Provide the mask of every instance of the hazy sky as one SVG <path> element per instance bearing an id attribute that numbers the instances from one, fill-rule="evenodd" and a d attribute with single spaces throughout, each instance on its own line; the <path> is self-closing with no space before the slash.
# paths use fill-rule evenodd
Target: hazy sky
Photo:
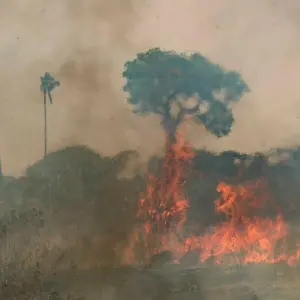
<path id="1" fill-rule="evenodd" d="M 61 82 L 61 87 L 53 93 L 54 105 L 49 107 L 49 145 L 50 151 L 71 144 L 85 144 L 97 149 L 102 155 L 113 155 L 124 149 L 136 149 L 146 157 L 162 149 L 162 132 L 156 117 L 142 118 L 133 115 L 125 102 L 125 94 L 121 93 L 123 63 L 134 56 L 136 52 L 155 46 L 180 51 L 198 51 L 227 68 L 240 71 L 252 90 L 235 108 L 236 122 L 232 134 L 224 139 L 213 138 L 200 127 L 189 129 L 189 136 L 195 145 L 218 151 L 225 149 L 233 149 L 241 151 L 265 151 L 273 147 L 288 147 L 300 144 L 300 106 L 300 2 L 296 0 L 254 0 L 250 1 L 240 0 L 132 0 L 51 0 L 12 0 L 0 2 L 0 87 L 1 91 L 0 112 L 0 155 L 5 173 L 18 174 L 29 165 L 43 156 L 43 113 L 42 96 L 39 90 L 39 76 L 48 71 L 54 74 Z"/>

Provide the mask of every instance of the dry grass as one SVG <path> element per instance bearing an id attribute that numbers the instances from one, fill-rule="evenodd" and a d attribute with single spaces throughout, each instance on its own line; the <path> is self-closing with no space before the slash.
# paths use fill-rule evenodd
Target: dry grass
<path id="1" fill-rule="evenodd" d="M 18 213 L 15 211 L 3 216 L 0 237 L 1 281 L 0 300 L 75 299 L 79 295 L 84 296 L 86 300 L 155 300 L 159 299 L 168 300 L 183 299 L 228 300 L 282 300 L 294 300 L 299 299 L 300 293 L 299 281 L 300 275 L 298 268 L 291 268 L 285 265 L 246 265 L 232 266 L 207 264 L 200 266 L 197 275 L 197 280 L 201 286 L 201 291 L 179 291 L 165 294 L 165 284 L 162 278 L 171 279 L 168 268 L 165 273 L 155 277 L 140 273 L 128 268 L 115 269 L 109 266 L 105 269 L 100 268 L 104 240 L 108 240 L 106 235 L 101 238 L 95 236 L 83 237 L 82 232 L 73 226 L 67 227 L 59 226 L 60 222 L 53 215 L 32 208 Z M 175 285 L 179 285 L 181 270 L 174 275 Z M 107 247 L 111 253 L 111 248 Z M 94 263 L 98 260 L 98 265 Z"/>
<path id="2" fill-rule="evenodd" d="M 43 299 L 43 282 L 54 272 L 57 265 L 68 249 L 75 240 L 63 240 L 64 231 L 60 228 L 59 232 L 53 223 L 52 227 L 49 218 L 41 211 L 34 208 L 21 212 L 12 211 L 1 219 L 0 250 L 0 285 L 0 299 L 10 300 Z"/>

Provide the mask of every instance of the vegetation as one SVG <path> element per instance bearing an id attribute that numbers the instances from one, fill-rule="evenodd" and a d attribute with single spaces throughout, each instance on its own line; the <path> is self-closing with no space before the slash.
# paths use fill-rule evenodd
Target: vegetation
<path id="1" fill-rule="evenodd" d="M 164 51 L 158 48 L 154 48 L 144 53 L 138 53 L 134 60 L 126 62 L 123 76 L 127 81 L 124 87 L 124 91 L 129 93 L 128 102 L 134 106 L 134 112 L 143 115 L 153 113 L 161 116 L 163 127 L 168 134 L 174 137 L 177 128 L 186 117 L 191 117 L 197 122 L 201 122 L 209 132 L 218 137 L 226 136 L 230 133 L 234 119 L 230 105 L 233 102 L 239 101 L 245 92 L 249 92 L 249 88 L 242 78 L 240 74 L 235 71 L 226 71 L 221 67 L 198 53 L 187 55 L 169 51 Z"/>
<path id="2" fill-rule="evenodd" d="M 49 154 L 46 158 L 29 167 L 25 177 L 6 180 L 0 188 L 1 228 L 0 243 L 0 256 L 2 263 L 2 292 L 6 300 L 15 299 L 26 299 L 22 293 L 26 290 L 31 297 L 41 289 L 45 289 L 45 284 L 57 273 L 75 269 L 79 270 L 118 265 L 118 251 L 135 222 L 136 205 L 140 192 L 144 190 L 145 177 L 138 175 L 130 179 L 119 178 L 119 174 L 126 166 L 126 162 L 134 156 L 132 152 L 126 151 L 114 157 L 102 157 L 87 147 L 78 146 L 65 148 Z M 211 226 L 215 221 L 213 201 L 216 197 L 216 185 L 221 180 L 230 181 L 242 181 L 258 178 L 262 176 L 266 177 L 277 202 L 285 214 L 296 220 L 300 208 L 296 201 L 294 206 L 288 206 L 286 200 L 300 193 L 297 177 L 300 171 L 299 150 L 289 151 L 290 159 L 280 164 L 269 165 L 266 157 L 262 155 L 251 156 L 234 152 L 226 152 L 218 155 L 205 151 L 198 151 L 194 159 L 195 175 L 188 180 L 186 188 L 191 205 L 189 212 L 189 222 L 197 222 L 200 218 L 203 225 Z M 242 177 L 238 177 L 239 171 L 237 159 L 244 162 L 245 169 Z M 196 176 L 199 170 L 204 171 L 204 176 Z M 17 293 L 21 294 L 18 298 L 13 298 Z M 150 163 L 156 165 L 153 158 Z M 38 271 L 40 277 L 36 277 Z"/>
<path id="3" fill-rule="evenodd" d="M 52 96 L 52 92 L 56 87 L 60 86 L 60 82 L 58 81 L 53 77 L 52 77 L 50 73 L 46 72 L 44 76 L 40 77 L 41 81 L 40 89 L 43 94 L 44 110 L 44 156 L 48 155 L 47 154 L 47 96 L 51 105 L 53 103 Z"/>
<path id="4" fill-rule="evenodd" d="M 44 95 L 45 117 L 45 158 L 28 168 L 25 176 L 18 178 L 8 178 L 2 174 L 0 189 L 0 254 L 1 270 L 0 300 L 43 299 L 42 294 L 45 290 L 51 299 L 74 299 L 61 297 L 51 284 L 57 273 L 68 272 L 67 277 L 73 276 L 79 270 L 101 269 L 101 277 L 96 277 L 98 286 L 107 279 L 109 272 L 119 266 L 119 254 L 127 237 L 136 221 L 136 208 L 140 193 L 144 188 L 146 177 L 140 174 L 126 179 L 119 176 L 129 160 L 136 158 L 136 152 L 124 151 L 113 157 L 103 157 L 87 147 L 68 147 L 47 155 L 47 141 L 46 96 L 52 104 L 51 91 L 60 84 L 47 72 L 41 79 L 41 89 Z M 164 131 L 174 140 L 176 131 L 185 118 L 190 117 L 204 125 L 209 132 L 218 137 L 224 136 L 230 133 L 234 120 L 230 104 L 240 100 L 249 89 L 239 73 L 232 71 L 228 71 L 199 54 L 185 55 L 154 48 L 145 53 L 139 53 L 135 59 L 126 63 L 123 75 L 127 81 L 124 90 L 129 93 L 128 102 L 134 106 L 134 112 L 140 114 L 160 114 Z M 274 197 L 286 216 L 296 219 L 300 207 L 295 196 L 300 193 L 298 181 L 300 149 L 288 151 L 289 157 L 284 163 L 269 164 L 268 158 L 262 154 L 248 155 L 232 151 L 216 154 L 203 150 L 195 152 L 193 163 L 194 173 L 186 182 L 186 193 L 190 202 L 187 222 L 196 222 L 201 219 L 203 227 L 213 225 L 215 221 L 213 201 L 217 198 L 216 187 L 219 181 L 235 182 L 246 181 L 264 176 L 267 180 Z M 158 287 L 156 278 L 129 268 L 123 268 L 123 276 L 127 281 L 120 290 L 121 296 L 129 291 L 128 295 L 143 295 L 145 281 L 150 287 L 149 298 L 154 299 L 161 289 L 165 294 L 165 286 Z M 149 162 L 149 170 L 154 170 L 161 162 L 160 158 L 154 157 Z M 154 257 L 152 262 L 153 266 L 160 264 L 160 259 L 169 260 L 169 253 L 164 253 L 165 257 Z M 286 198 L 294 201 L 292 206 L 287 205 Z"/>

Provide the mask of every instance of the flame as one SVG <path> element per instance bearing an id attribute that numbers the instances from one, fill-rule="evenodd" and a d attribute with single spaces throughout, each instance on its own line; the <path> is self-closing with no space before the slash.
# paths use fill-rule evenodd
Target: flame
<path id="1" fill-rule="evenodd" d="M 223 213 L 227 219 L 219 224 L 209 233 L 199 237 L 190 237 L 187 242 L 190 244 L 191 248 L 197 247 L 201 248 L 201 261 L 204 261 L 213 256 L 217 264 L 225 260 L 230 261 L 230 257 L 225 257 L 228 255 L 238 255 L 240 263 L 261 263 L 259 262 L 273 263 L 290 260 L 286 252 L 286 238 L 288 235 L 288 227 L 279 211 L 273 221 L 270 217 L 258 216 L 266 205 L 270 196 L 265 192 L 266 184 L 261 178 L 260 180 L 242 185 L 231 185 L 224 183 L 219 183 L 217 190 L 221 194 L 220 198 L 215 201 L 215 209 L 217 213 Z"/>
<path id="2" fill-rule="evenodd" d="M 194 155 L 189 145 L 184 142 L 183 136 L 177 133 L 175 141 L 168 136 L 166 138 L 166 149 L 163 161 L 161 176 L 157 177 L 149 174 L 147 187 L 139 202 L 137 217 L 140 224 L 135 228 L 130 237 L 129 244 L 124 253 L 124 263 L 130 263 L 144 261 L 148 262 L 152 255 L 164 250 L 170 250 L 176 260 L 191 249 L 200 249 L 199 261 L 204 262 L 211 258 L 217 263 L 236 261 L 237 257 L 240 263 L 275 263 L 283 261 L 291 265 L 296 263 L 300 257 L 300 244 L 296 244 L 296 253 L 288 253 L 287 240 L 289 229 L 279 209 L 275 206 L 275 218 L 265 216 L 266 209 L 270 208 L 272 198 L 268 190 L 267 182 L 262 178 L 242 184 L 231 185 L 223 182 L 219 183 L 217 187 L 220 197 L 215 200 L 215 210 L 217 214 L 223 215 L 224 219 L 209 232 L 199 236 L 191 234 L 186 238 L 184 234 L 184 227 L 186 220 L 186 215 L 189 203 L 184 194 L 184 185 L 186 181 L 190 162 Z"/>
<path id="3" fill-rule="evenodd" d="M 164 250 L 174 249 L 179 247 L 176 252 L 184 254 L 184 239 L 182 235 L 182 227 L 186 220 L 186 213 L 188 206 L 188 200 L 184 195 L 184 190 L 186 165 L 188 165 L 194 155 L 190 146 L 184 143 L 183 136 L 177 133 L 175 143 L 167 134 L 166 138 L 165 153 L 163 160 L 162 171 L 161 177 L 156 177 L 150 174 L 148 176 L 148 182 L 146 191 L 141 197 L 138 208 L 137 218 L 142 224 L 141 228 L 137 227 L 132 234 L 130 238 L 129 245 L 125 251 L 125 262 L 130 263 L 136 261 L 136 257 L 134 253 L 139 247 L 144 253 L 144 260 L 148 261 L 152 255 Z"/>

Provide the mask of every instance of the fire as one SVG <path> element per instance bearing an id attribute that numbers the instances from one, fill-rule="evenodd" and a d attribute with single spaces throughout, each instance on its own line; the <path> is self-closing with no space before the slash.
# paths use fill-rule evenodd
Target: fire
<path id="1" fill-rule="evenodd" d="M 142 228 L 137 228 L 131 236 L 130 245 L 126 250 L 125 259 L 126 262 L 132 262 L 136 260 L 134 252 L 139 250 L 133 248 L 143 248 L 145 255 L 145 260 L 148 261 L 152 255 L 157 253 L 163 250 L 176 249 L 175 254 L 184 254 L 184 238 L 182 235 L 182 227 L 186 220 L 186 213 L 188 206 L 188 200 L 184 195 L 184 184 L 186 180 L 185 175 L 186 167 L 189 163 L 194 155 L 190 146 L 185 144 L 181 135 L 177 133 L 175 144 L 169 136 L 166 137 L 165 154 L 163 160 L 162 173 L 160 177 L 156 177 L 150 174 L 148 176 L 148 182 L 146 191 L 142 196 L 139 202 L 137 217 L 142 224 Z"/>
<path id="2" fill-rule="evenodd" d="M 178 133 L 174 142 L 167 136 L 166 149 L 163 161 L 162 172 L 158 178 L 149 174 L 147 187 L 139 202 L 137 217 L 141 225 L 136 227 L 132 235 L 125 253 L 125 262 L 130 263 L 142 260 L 148 261 L 152 255 L 164 250 L 171 250 L 175 259 L 180 258 L 185 253 L 193 249 L 200 249 L 199 261 L 203 262 L 211 258 L 217 263 L 225 262 L 229 263 L 238 259 L 240 263 L 275 263 L 283 261 L 289 264 L 295 264 L 300 257 L 300 246 L 294 254 L 288 253 L 287 244 L 289 229 L 279 209 L 275 207 L 273 218 L 266 216 L 266 211 L 272 204 L 266 181 L 262 177 L 258 180 L 245 183 L 232 185 L 222 182 L 218 184 L 217 190 L 221 196 L 215 201 L 215 212 L 225 218 L 209 232 L 199 236 L 191 234 L 186 238 L 184 234 L 184 228 L 189 201 L 184 194 L 184 188 L 189 164 L 194 155 L 190 146 L 185 143 L 183 137 Z"/>
<path id="3" fill-rule="evenodd" d="M 211 232 L 200 237 L 192 237 L 188 239 L 188 243 L 193 247 L 201 247 L 201 260 L 204 261 L 213 256 L 217 262 L 221 262 L 226 259 L 230 261 L 230 255 L 238 255 L 241 263 L 256 263 L 263 262 L 274 263 L 288 259 L 281 253 L 284 249 L 285 239 L 288 234 L 288 226 L 284 221 L 282 216 L 279 212 L 273 221 L 270 217 L 259 216 L 264 207 L 268 204 L 269 195 L 265 192 L 266 184 L 261 179 L 257 182 L 234 186 L 223 183 L 220 183 L 217 188 L 221 195 L 215 202 L 215 209 L 217 213 L 224 213 L 226 220 L 215 227 Z"/>

